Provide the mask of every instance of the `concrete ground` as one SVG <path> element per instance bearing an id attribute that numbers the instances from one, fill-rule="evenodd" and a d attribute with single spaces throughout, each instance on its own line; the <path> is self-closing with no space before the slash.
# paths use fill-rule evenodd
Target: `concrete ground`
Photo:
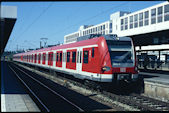
<path id="1" fill-rule="evenodd" d="M 37 106 L 26 92 L 23 87 L 21 83 L 19 81 L 15 76 L 15 75 L 9 67 L 6 61 L 1 61 L 1 112 L 22 112 L 20 111 L 29 112 L 36 111 L 34 112 L 40 111 L 38 107 Z"/>

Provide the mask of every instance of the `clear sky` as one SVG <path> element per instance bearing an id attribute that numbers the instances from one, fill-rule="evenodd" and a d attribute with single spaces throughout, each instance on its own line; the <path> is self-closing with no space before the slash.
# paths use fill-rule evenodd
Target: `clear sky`
<path id="1" fill-rule="evenodd" d="M 64 35 L 77 31 L 81 25 L 95 25 L 106 21 L 110 19 L 110 14 L 111 14 L 118 11 L 127 11 L 132 12 L 158 4 L 163 2 L 165 1 L 96 1 L 90 2 L 90 1 L 62 2 L 56 2 L 58 1 L 52 2 L 53 1 L 47 2 L 2 2 L 1 5 L 16 6 L 17 6 L 17 20 L 14 27 L 9 39 L 6 48 L 4 49 L 8 51 L 12 51 L 16 50 L 18 44 L 18 49 L 24 49 L 33 48 L 31 49 L 39 48 L 40 44 L 40 38 L 48 38 L 47 43 L 49 45 L 57 44 L 58 42 L 63 43 L 64 39 Z"/>

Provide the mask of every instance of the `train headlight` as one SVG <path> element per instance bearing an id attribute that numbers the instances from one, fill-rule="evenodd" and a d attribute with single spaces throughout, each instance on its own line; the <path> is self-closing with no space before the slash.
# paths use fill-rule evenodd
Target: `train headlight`
<path id="1" fill-rule="evenodd" d="M 107 66 L 105 66 L 101 69 L 104 71 L 110 71 L 111 68 Z"/>

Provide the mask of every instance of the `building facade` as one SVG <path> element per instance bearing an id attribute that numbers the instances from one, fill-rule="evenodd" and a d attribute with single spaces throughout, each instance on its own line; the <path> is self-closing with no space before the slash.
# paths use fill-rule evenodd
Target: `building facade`
<path id="1" fill-rule="evenodd" d="M 82 36 L 84 36 L 90 34 L 116 34 L 119 36 L 133 36 L 143 34 L 160 31 L 165 30 L 169 30 L 169 2 L 167 1 L 160 4 L 155 5 L 141 10 L 134 12 L 119 11 L 110 15 L 110 20 L 107 21 L 96 25 L 87 26 L 85 25 L 81 26 L 78 31 L 75 32 L 64 36 L 64 43 L 67 43 L 76 42 L 77 37 Z M 154 42 L 156 42 L 160 39 L 154 38 Z M 169 42 L 169 40 L 165 38 L 162 39 L 166 41 L 167 42 Z"/>

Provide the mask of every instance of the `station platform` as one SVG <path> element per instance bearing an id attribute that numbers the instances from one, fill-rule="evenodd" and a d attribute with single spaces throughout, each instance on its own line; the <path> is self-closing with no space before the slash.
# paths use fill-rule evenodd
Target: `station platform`
<path id="1" fill-rule="evenodd" d="M 39 108 L 37 106 L 33 101 L 29 95 L 27 94 L 22 85 L 19 81 L 15 76 L 15 75 L 9 67 L 7 62 L 5 61 L 1 61 L 1 112 L 40 112 Z"/>
<path id="2" fill-rule="evenodd" d="M 152 82 L 157 83 L 168 85 L 169 85 L 169 71 L 168 73 L 166 72 L 159 71 L 162 73 L 158 73 L 154 71 L 153 72 L 151 71 L 142 71 L 138 73 L 141 75 L 143 75 L 144 81 L 148 81 Z"/>
<path id="3" fill-rule="evenodd" d="M 143 95 L 145 95 L 151 98 L 153 98 L 167 102 L 169 102 L 169 72 L 167 71 L 163 71 L 159 70 L 161 71 L 157 70 L 158 71 L 146 70 L 147 71 L 141 70 L 143 71 L 139 72 L 139 75 L 142 75 L 144 79 L 144 91 Z"/>

